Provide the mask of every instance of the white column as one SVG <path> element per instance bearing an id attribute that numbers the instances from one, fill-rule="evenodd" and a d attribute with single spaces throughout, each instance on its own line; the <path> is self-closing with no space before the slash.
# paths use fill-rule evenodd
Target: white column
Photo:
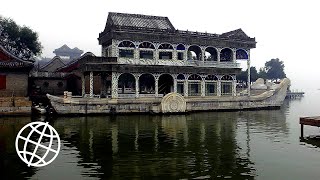
<path id="1" fill-rule="evenodd" d="M 93 98 L 93 85 L 94 87 L 93 82 L 94 84 L 93 79 L 93 72 L 91 71 L 89 75 L 90 87 L 90 98 Z"/>
<path id="2" fill-rule="evenodd" d="M 185 49 L 186 48 L 184 52 L 184 59 L 185 65 L 188 60 L 188 50 L 189 46 L 185 45 Z"/>
<path id="3" fill-rule="evenodd" d="M 205 52 L 205 51 L 202 47 L 201 49 L 201 61 L 204 62 Z"/>
<path id="4" fill-rule="evenodd" d="M 139 96 L 139 75 L 137 74 L 133 75 L 135 76 L 135 93 L 137 99 Z"/>
<path id="5" fill-rule="evenodd" d="M 173 76 L 174 84 L 173 85 L 174 93 L 177 93 L 177 75 L 175 75 Z"/>
<path id="6" fill-rule="evenodd" d="M 85 94 L 85 77 L 83 73 L 81 77 L 82 83 L 82 96 L 86 95 Z"/>
<path id="7" fill-rule="evenodd" d="M 220 56 L 221 48 L 217 48 L 217 61 L 219 64 L 220 60 Z"/>
<path id="8" fill-rule="evenodd" d="M 233 62 L 236 63 L 236 49 L 231 50 L 233 51 Z"/>
<path id="9" fill-rule="evenodd" d="M 205 77 L 206 76 L 202 77 L 201 84 L 201 96 L 204 97 L 205 95 Z"/>
<path id="10" fill-rule="evenodd" d="M 158 97 L 158 85 L 159 75 L 153 75 L 155 79 L 155 97 Z"/>
<path id="11" fill-rule="evenodd" d="M 155 62 L 155 64 L 158 64 L 159 58 L 159 48 L 158 50 L 159 44 L 155 43 L 157 44 L 153 44 L 156 46 L 153 52 L 153 58 Z"/>
<path id="12" fill-rule="evenodd" d="M 248 51 L 248 57 L 247 64 L 248 72 L 247 79 L 248 83 L 248 87 L 247 92 L 248 90 L 248 96 L 252 95 L 251 94 L 251 79 L 250 75 L 251 77 L 250 72 L 250 51 Z"/>
<path id="13" fill-rule="evenodd" d="M 221 76 L 218 77 L 217 75 L 218 79 L 217 86 L 217 96 L 221 96 Z"/>
<path id="14" fill-rule="evenodd" d="M 139 59 L 139 48 L 137 46 L 134 50 L 134 59 Z"/>
<path id="15" fill-rule="evenodd" d="M 188 78 L 186 78 L 184 82 L 184 96 L 187 97 L 188 97 Z"/>
<path id="16" fill-rule="evenodd" d="M 118 73 L 116 72 L 112 72 L 112 80 L 111 85 L 112 83 L 111 88 L 111 97 L 114 98 L 118 98 Z"/>
<path id="17" fill-rule="evenodd" d="M 235 96 L 237 95 L 236 88 L 236 80 L 234 79 L 232 83 L 232 95 Z"/>
<path id="18" fill-rule="evenodd" d="M 172 58 L 173 60 L 177 60 L 178 59 L 177 56 L 177 51 L 175 46 L 174 49 L 172 52 L 173 54 L 172 53 Z"/>
<path id="19" fill-rule="evenodd" d="M 118 41 L 116 40 L 112 40 L 111 51 L 111 57 L 117 57 L 118 56 L 117 51 L 118 45 Z"/>

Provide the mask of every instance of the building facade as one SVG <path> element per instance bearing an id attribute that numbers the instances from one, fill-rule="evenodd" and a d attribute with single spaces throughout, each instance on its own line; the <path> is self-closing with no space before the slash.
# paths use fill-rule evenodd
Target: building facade
<path id="1" fill-rule="evenodd" d="M 15 96 L 20 97 L 24 97 L 28 95 L 28 79 L 30 70 L 33 68 L 33 62 L 31 61 L 23 60 L 17 57 L 8 51 L 2 46 L 0 44 L 0 97 L 10 97 Z"/>
<path id="2" fill-rule="evenodd" d="M 255 38 L 250 38 L 240 29 L 221 34 L 215 34 L 176 30 L 167 17 L 152 16 L 135 14 L 113 13 L 109 13 L 106 25 L 104 31 L 100 33 L 98 39 L 101 46 L 102 57 L 90 56 L 80 58 L 79 63 L 79 68 L 82 74 L 82 95 L 90 97 L 132 98 L 145 97 L 162 97 L 166 94 L 173 92 L 179 93 L 185 97 L 226 96 L 236 96 L 236 74 L 241 71 L 240 65 L 236 60 L 246 60 L 250 66 L 250 50 L 256 46 Z M 98 92 L 94 89 L 96 82 L 101 85 Z M 85 87 L 86 81 L 89 83 L 89 89 Z M 100 82 L 94 81 L 99 76 Z"/>

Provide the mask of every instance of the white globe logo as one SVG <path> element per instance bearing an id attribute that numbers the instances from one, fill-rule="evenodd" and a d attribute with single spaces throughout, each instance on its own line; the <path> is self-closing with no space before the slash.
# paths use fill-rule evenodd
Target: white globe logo
<path id="1" fill-rule="evenodd" d="M 29 166 L 40 167 L 45 166 L 51 163 L 58 156 L 60 149 L 60 138 L 56 130 L 47 122 L 46 123 L 42 122 L 33 122 L 24 126 L 19 132 L 16 138 L 15 144 L 17 153 L 20 158 Z M 22 135 L 28 133 L 25 137 Z"/>

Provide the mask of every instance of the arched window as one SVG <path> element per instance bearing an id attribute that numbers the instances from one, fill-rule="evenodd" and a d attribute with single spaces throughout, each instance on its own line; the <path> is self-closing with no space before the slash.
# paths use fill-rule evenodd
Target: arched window
<path id="1" fill-rule="evenodd" d="M 190 96 L 197 96 L 201 95 L 201 80 L 202 80 L 200 76 L 196 74 L 193 74 L 189 76 L 188 81 L 188 91 Z"/>
<path id="2" fill-rule="evenodd" d="M 135 45 L 130 41 L 121 41 L 123 42 L 119 43 L 118 48 L 119 46 L 119 57 L 124 58 L 133 58 L 134 56 L 134 51 Z"/>
<path id="3" fill-rule="evenodd" d="M 165 43 L 163 45 L 162 43 L 159 47 L 159 49 L 168 49 L 173 50 L 173 46 L 171 44 Z"/>
<path id="4" fill-rule="evenodd" d="M 232 76 L 228 75 L 224 75 L 221 79 L 223 81 L 232 81 L 233 80 Z"/>
<path id="5" fill-rule="evenodd" d="M 218 81 L 218 78 L 214 75 L 208 75 L 205 79 L 205 80 L 212 81 Z"/>
<path id="6" fill-rule="evenodd" d="M 135 48 L 135 44 L 134 46 L 133 42 L 129 41 L 123 41 L 119 43 L 118 47 L 134 48 Z"/>
<path id="7" fill-rule="evenodd" d="M 217 94 L 217 84 L 218 78 L 214 75 L 208 75 L 205 79 L 205 92 L 206 96 L 216 96 Z"/>
<path id="8" fill-rule="evenodd" d="M 177 50 L 185 50 L 185 46 L 183 44 L 179 44 L 177 47 Z"/>
<path id="9" fill-rule="evenodd" d="M 161 44 L 159 47 L 159 59 L 172 59 L 172 55 L 173 47 L 171 44 L 165 43 L 166 44 Z M 166 51 L 161 51 L 164 50 Z"/>
<path id="10" fill-rule="evenodd" d="M 218 55 L 217 50 L 215 48 L 211 47 L 207 47 L 205 50 L 205 61 L 217 61 Z"/>
<path id="11" fill-rule="evenodd" d="M 220 55 L 220 61 L 223 62 L 231 62 L 233 59 L 233 53 L 231 49 L 229 48 L 225 48 L 221 50 Z"/>
<path id="12" fill-rule="evenodd" d="M 239 60 L 248 60 L 248 55 L 246 51 L 242 49 L 238 49 L 236 52 L 236 59 Z"/>
<path id="13" fill-rule="evenodd" d="M 196 74 L 193 74 L 189 76 L 188 80 L 202 80 L 200 76 Z"/>
<path id="14" fill-rule="evenodd" d="M 144 42 L 139 45 L 140 51 L 139 53 L 140 57 L 140 58 L 145 59 L 153 59 L 153 51 L 155 48 L 153 44 L 149 42 Z"/>
<path id="15" fill-rule="evenodd" d="M 188 60 L 201 60 L 202 52 L 200 47 L 196 45 L 193 45 L 189 47 L 188 50 Z"/>
<path id="16" fill-rule="evenodd" d="M 229 75 L 224 75 L 221 79 L 221 95 L 228 96 L 232 95 L 232 84 L 233 78 Z"/>
<path id="17" fill-rule="evenodd" d="M 155 49 L 155 47 L 152 43 L 148 42 L 142 42 L 139 46 L 139 48 L 144 49 Z"/>

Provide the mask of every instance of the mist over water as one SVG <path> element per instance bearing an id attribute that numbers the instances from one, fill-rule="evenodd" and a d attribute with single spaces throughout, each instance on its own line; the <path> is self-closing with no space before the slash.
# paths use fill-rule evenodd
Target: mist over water
<path id="1" fill-rule="evenodd" d="M 197 178 L 208 179 L 212 178 L 253 179 L 318 179 L 320 162 L 320 143 L 316 141 L 300 141 L 300 132 L 299 117 L 319 115 L 320 90 L 308 90 L 302 99 L 286 101 L 280 110 L 273 110 L 234 112 L 209 112 L 193 113 L 188 115 L 160 116 L 141 115 L 86 117 L 58 118 L 50 122 L 58 132 L 62 141 L 61 153 L 53 163 L 43 168 L 29 168 L 18 158 L 14 148 L 15 136 L 23 125 L 30 122 L 31 118 L 0 118 L 1 166 L 5 173 L 1 175 L 2 179 L 28 178 L 33 179 L 93 179 L 144 178 L 148 179 L 155 178 Z M 305 126 L 305 136 L 320 134 L 319 128 Z"/>

